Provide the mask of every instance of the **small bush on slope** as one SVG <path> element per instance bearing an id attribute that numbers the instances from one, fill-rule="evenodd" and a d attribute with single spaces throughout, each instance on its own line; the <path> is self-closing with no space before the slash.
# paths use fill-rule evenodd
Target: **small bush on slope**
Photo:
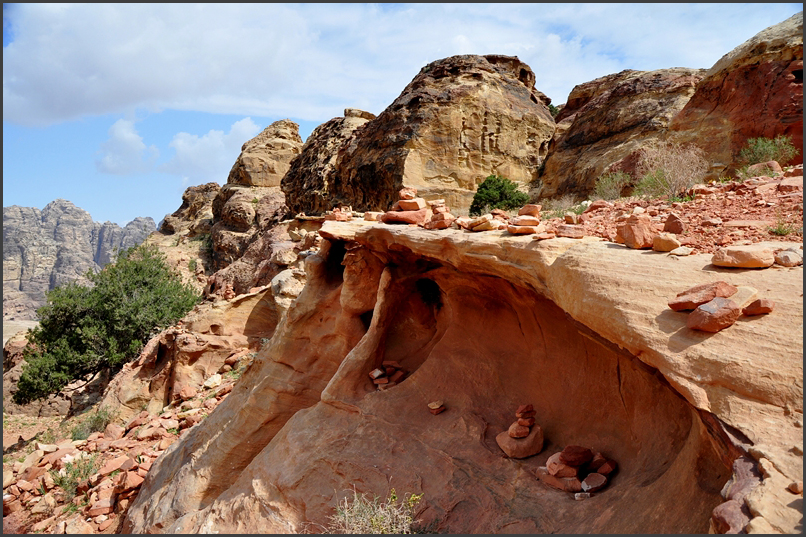
<path id="1" fill-rule="evenodd" d="M 88 272 L 86 276 L 91 281 L 92 287 L 71 283 L 58 287 L 47 293 L 47 304 L 36 311 L 41 323 L 28 333 L 29 344 L 24 353 L 26 361 L 13 399 L 19 405 L 57 392 L 72 381 L 108 368 L 115 372 L 126 362 L 136 357 L 151 335 L 179 319 L 198 302 L 199 296 L 166 265 L 163 254 L 154 246 L 142 245 L 121 253 L 115 263 L 108 265 L 98 273 Z"/>
<path id="2" fill-rule="evenodd" d="M 529 202 L 528 195 L 517 190 L 517 184 L 506 178 L 494 175 L 490 175 L 479 186 L 475 194 L 468 213 L 472 216 L 480 215 L 485 211 L 495 209 L 510 210 L 518 208 Z"/>

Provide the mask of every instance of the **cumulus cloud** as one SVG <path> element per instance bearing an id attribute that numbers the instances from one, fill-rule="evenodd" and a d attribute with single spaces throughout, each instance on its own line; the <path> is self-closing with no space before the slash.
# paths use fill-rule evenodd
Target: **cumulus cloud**
<path id="1" fill-rule="evenodd" d="M 182 110 L 323 121 L 340 114 L 343 107 L 359 106 L 376 113 L 382 111 L 425 64 L 452 54 L 516 54 L 536 71 L 538 89 L 562 103 L 574 85 L 624 69 L 654 69 L 670 67 L 710 67 L 724 54 L 758 32 L 802 10 L 802 4 L 727 4 L 116 4 L 20 4 L 4 10 L 4 34 L 7 20 L 12 42 L 3 48 L 3 119 L 25 125 L 55 123 L 91 114 L 122 113 L 140 108 Z"/>
<path id="2" fill-rule="evenodd" d="M 227 134 L 219 130 L 212 130 L 201 136 L 183 132 L 177 133 L 168 145 L 176 151 L 172 159 L 159 167 L 159 171 L 182 177 L 183 187 L 190 183 L 199 184 L 214 181 L 219 183 L 226 179 L 233 163 L 239 155 L 242 144 L 256 135 L 261 130 L 249 116 L 234 123 Z"/>
<path id="3" fill-rule="evenodd" d="M 121 119 L 113 124 L 108 131 L 109 139 L 100 145 L 100 156 L 95 163 L 99 172 L 118 175 L 128 175 L 138 173 L 144 173 L 150 171 L 159 155 L 157 147 L 153 145 L 147 147 L 142 138 L 137 132 L 133 121 Z"/>

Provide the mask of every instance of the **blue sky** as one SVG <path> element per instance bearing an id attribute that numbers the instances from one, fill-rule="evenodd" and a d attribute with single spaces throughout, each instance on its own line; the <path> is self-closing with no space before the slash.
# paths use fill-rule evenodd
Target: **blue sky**
<path id="1" fill-rule="evenodd" d="M 726 53 L 760 31 L 802 10 L 802 4 L 726 4 L 147 4 L 3 4 L 3 205 L 43 207 L 55 198 L 66 198 L 90 213 L 95 221 L 111 221 L 124 225 L 136 216 L 151 216 L 156 222 L 179 207 L 185 187 L 215 181 L 223 185 L 242 144 L 275 120 L 289 118 L 299 123 L 303 140 L 318 125 L 353 107 L 380 114 L 426 63 L 455 54 L 515 54 L 536 72 L 536 87 L 560 105 L 575 85 L 625 69 L 649 70 L 673 67 L 709 68 Z"/>

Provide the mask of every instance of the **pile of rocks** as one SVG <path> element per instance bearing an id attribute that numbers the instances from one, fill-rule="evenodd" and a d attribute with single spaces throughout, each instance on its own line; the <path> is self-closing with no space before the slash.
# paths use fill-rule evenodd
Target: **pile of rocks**
<path id="1" fill-rule="evenodd" d="M 496 442 L 508 457 L 521 459 L 536 455 L 543 449 L 544 436 L 541 427 L 535 423 L 535 412 L 532 404 L 518 406 L 515 415 L 516 419 L 507 430 L 500 433 L 496 436 Z"/>
<path id="2" fill-rule="evenodd" d="M 352 220 L 353 216 L 353 212 L 352 207 L 348 206 L 343 206 L 339 207 L 334 207 L 331 212 L 326 212 L 324 218 L 326 220 L 344 222 Z"/>
<path id="3" fill-rule="evenodd" d="M 450 213 L 450 209 L 445 203 L 445 199 L 437 199 L 439 200 L 429 201 L 428 204 L 431 208 L 432 214 L 430 221 L 427 222 L 422 226 L 427 229 L 446 229 L 452 226 L 453 223 L 456 219 L 456 217 Z"/>
<path id="4" fill-rule="evenodd" d="M 370 378 L 379 391 L 390 388 L 401 382 L 406 376 L 408 372 L 399 365 L 398 361 L 383 361 L 381 367 L 372 370 L 369 374 Z"/>
<path id="5" fill-rule="evenodd" d="M 506 229 L 508 224 L 508 218 L 503 211 L 495 211 L 475 218 L 465 217 L 460 217 L 456 219 L 454 223 L 457 228 L 465 229 L 469 231 L 476 232 Z"/>
<path id="6" fill-rule="evenodd" d="M 36 449 L 3 473 L 3 506 L 4 526 L 22 531 L 52 533 L 90 533 L 103 532 L 120 520 L 137 494 L 154 461 L 189 428 L 198 423 L 231 393 L 232 383 L 225 383 L 217 389 L 197 393 L 195 389 L 185 391 L 157 417 L 144 410 L 122 426 L 111 422 L 103 432 L 92 433 L 86 440 L 62 440 L 51 444 L 35 443 Z M 75 483 L 75 495 L 58 485 L 61 479 L 69 477 L 68 471 L 82 466 L 96 469 L 92 475 Z M 67 510 L 70 503 L 76 506 Z"/>
<path id="7" fill-rule="evenodd" d="M 695 286 L 680 293 L 667 304 L 674 311 L 692 311 L 687 320 L 687 326 L 692 329 L 710 332 L 717 332 L 734 324 L 741 315 L 752 316 L 770 313 L 774 307 L 774 302 L 766 298 L 755 299 L 758 293 L 756 289 L 746 286 L 737 287 L 722 281 L 717 281 Z"/>
<path id="8" fill-rule="evenodd" d="M 538 467 L 536 471 L 537 478 L 544 483 L 554 488 L 567 492 L 575 493 L 575 498 L 579 500 L 589 498 L 592 493 L 603 489 L 608 483 L 608 479 L 617 467 L 616 462 L 605 457 L 600 453 L 581 446 L 571 445 L 561 451 L 553 454 L 548 459 L 545 466 Z"/>
<path id="9" fill-rule="evenodd" d="M 510 220 L 507 227 L 507 231 L 512 234 L 538 234 L 546 232 L 546 224 L 541 222 L 540 217 L 541 205 L 528 204 L 519 209 L 518 216 Z"/>
<path id="10" fill-rule="evenodd" d="M 398 192 L 399 200 L 395 202 L 390 210 L 382 214 L 377 220 L 385 224 L 394 223 L 423 225 L 431 218 L 431 212 L 426 202 L 423 198 L 417 197 L 417 189 L 409 187 L 404 187 Z"/>

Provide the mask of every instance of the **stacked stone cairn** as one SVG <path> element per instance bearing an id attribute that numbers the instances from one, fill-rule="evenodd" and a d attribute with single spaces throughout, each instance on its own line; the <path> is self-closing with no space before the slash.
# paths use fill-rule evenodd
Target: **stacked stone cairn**
<path id="1" fill-rule="evenodd" d="M 393 204 L 390 210 L 382 214 L 377 220 L 383 223 L 389 224 L 393 223 L 423 225 L 432 218 L 431 211 L 428 207 L 427 202 L 422 198 L 417 197 L 417 189 L 409 187 L 404 187 L 399 192 L 399 200 Z"/>
<path id="2" fill-rule="evenodd" d="M 445 203 L 445 199 L 440 199 L 427 202 L 431 209 L 432 213 L 431 220 L 427 222 L 423 225 L 424 228 L 432 230 L 439 229 L 446 229 L 450 227 L 456 219 L 456 217 L 450 213 L 450 209 Z"/>
<path id="3" fill-rule="evenodd" d="M 507 430 L 500 433 L 496 436 L 496 441 L 507 457 L 520 459 L 529 457 L 537 454 L 543 449 L 544 436 L 541 427 L 535 423 L 535 412 L 532 404 L 518 406 L 515 415 L 516 419 Z"/>
<path id="4" fill-rule="evenodd" d="M 344 222 L 352 220 L 353 216 L 353 212 L 352 207 L 348 206 L 343 206 L 341 207 L 334 207 L 333 210 L 325 214 L 325 220 Z"/>
<path id="5" fill-rule="evenodd" d="M 507 227 L 507 231 L 511 234 L 538 234 L 546 232 L 546 225 L 540 221 L 540 215 L 541 205 L 527 204 L 518 211 L 518 216 L 510 220 Z"/>
<path id="6" fill-rule="evenodd" d="M 547 461 L 545 466 L 538 467 L 536 471 L 537 478 L 544 483 L 554 488 L 567 492 L 575 493 L 575 499 L 580 500 L 589 498 L 592 493 L 602 490 L 608 484 L 608 480 L 617 468 L 616 462 L 589 448 L 569 444 L 565 449 L 550 456 Z"/>
<path id="7" fill-rule="evenodd" d="M 370 378 L 379 391 L 385 390 L 394 386 L 401 382 L 407 374 L 407 371 L 401 367 L 397 361 L 383 361 L 381 367 L 372 370 L 369 374 Z"/>
<path id="8" fill-rule="evenodd" d="M 460 217 L 456 219 L 453 227 L 457 229 L 464 229 L 469 231 L 476 232 L 495 230 L 502 230 L 507 228 L 509 216 L 503 211 L 496 209 L 491 212 L 475 218 L 465 217 Z"/>
<path id="9" fill-rule="evenodd" d="M 430 413 L 434 415 L 437 415 L 441 413 L 446 410 L 446 408 L 442 400 L 438 400 L 429 403 L 428 406 Z"/>
<path id="10" fill-rule="evenodd" d="M 774 307 L 774 302 L 766 298 L 757 299 L 758 290 L 748 286 L 734 286 L 723 281 L 717 281 L 696 286 L 680 293 L 674 298 L 668 302 L 668 306 L 674 311 L 680 312 L 687 311 L 693 312 L 687 317 L 687 328 L 714 333 L 733 325 L 741 315 L 752 316 L 770 313 Z"/>

